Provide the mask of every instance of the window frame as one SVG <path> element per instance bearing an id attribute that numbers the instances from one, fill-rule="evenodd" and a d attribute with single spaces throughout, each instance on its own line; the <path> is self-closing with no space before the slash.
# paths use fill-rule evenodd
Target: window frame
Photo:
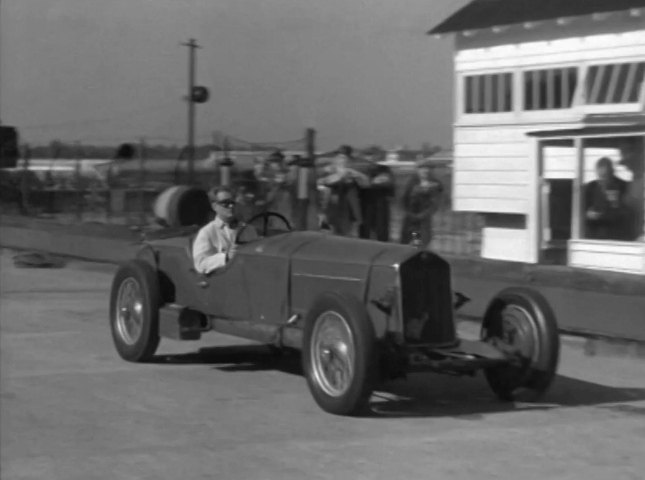
<path id="1" fill-rule="evenodd" d="M 458 72 L 457 93 L 457 106 L 458 118 L 466 118 L 470 120 L 485 119 L 511 117 L 515 114 L 516 94 L 516 84 L 515 80 L 516 69 L 504 69 L 477 71 L 468 71 Z M 493 106 L 493 100 L 497 99 L 496 108 L 503 108 L 498 111 L 467 111 L 469 99 L 477 100 L 477 106 L 482 100 L 484 108 Z M 480 99 L 480 92 L 484 92 L 484 99 Z M 493 81 L 493 77 L 498 77 L 497 81 Z M 506 95 L 507 90 L 510 96 Z M 508 107 L 508 111 L 503 109 Z"/>

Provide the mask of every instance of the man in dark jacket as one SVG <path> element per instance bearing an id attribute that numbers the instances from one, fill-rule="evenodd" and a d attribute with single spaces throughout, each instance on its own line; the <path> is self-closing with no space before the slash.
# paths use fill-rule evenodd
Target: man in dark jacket
<path id="1" fill-rule="evenodd" d="M 615 176 L 612 161 L 607 156 L 598 160 L 596 164 L 596 171 L 598 179 L 588 183 L 585 187 L 586 238 L 593 239 L 627 240 L 629 214 L 626 199 L 628 186 L 627 182 Z"/>
<path id="2" fill-rule="evenodd" d="M 419 161 L 417 165 L 417 173 L 410 178 L 404 190 L 402 197 L 402 204 L 404 215 L 400 239 L 401 243 L 408 244 L 415 240 L 415 234 L 424 249 L 429 245 L 433 237 L 432 218 L 441 206 L 443 190 L 443 185 L 432 173 L 432 165 L 430 161 Z"/>
<path id="3" fill-rule="evenodd" d="M 369 158 L 370 162 L 367 166 L 366 173 L 370 183 L 359 191 L 359 196 L 362 214 L 362 222 L 359 227 L 359 237 L 369 239 L 374 235 L 377 240 L 387 242 L 390 238 L 390 202 L 395 190 L 394 185 L 394 177 L 391 169 L 387 166 L 378 164 L 375 159 Z"/>

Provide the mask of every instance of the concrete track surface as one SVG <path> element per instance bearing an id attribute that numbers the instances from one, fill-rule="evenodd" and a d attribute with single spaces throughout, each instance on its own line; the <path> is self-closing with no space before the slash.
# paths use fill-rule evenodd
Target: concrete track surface
<path id="1" fill-rule="evenodd" d="M 70 261 L 64 269 L 16 269 L 11 261 L 12 252 L 4 251 L 1 256 L 0 351 L 1 355 L 0 476 L 3 480 L 34 479 L 60 480 L 121 479 L 281 479 L 524 479 L 645 479 L 645 363 L 642 359 L 611 356 L 586 357 L 582 349 L 564 344 L 559 375 L 550 393 L 538 404 L 503 404 L 495 400 L 482 377 L 458 378 L 424 374 L 388 384 L 374 396 L 374 415 L 363 418 L 340 418 L 323 413 L 310 397 L 296 357 L 276 358 L 264 347 L 213 333 L 196 343 L 162 342 L 157 363 L 138 365 L 119 360 L 112 346 L 107 317 L 109 290 L 114 266 Z"/>

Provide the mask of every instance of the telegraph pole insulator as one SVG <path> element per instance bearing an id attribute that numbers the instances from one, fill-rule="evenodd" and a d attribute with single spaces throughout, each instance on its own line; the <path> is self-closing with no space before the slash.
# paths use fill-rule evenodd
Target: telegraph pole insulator
<path id="1" fill-rule="evenodd" d="M 201 86 L 193 86 L 191 93 L 191 101 L 195 103 L 204 103 L 208 101 L 209 97 L 209 91 L 207 87 Z"/>

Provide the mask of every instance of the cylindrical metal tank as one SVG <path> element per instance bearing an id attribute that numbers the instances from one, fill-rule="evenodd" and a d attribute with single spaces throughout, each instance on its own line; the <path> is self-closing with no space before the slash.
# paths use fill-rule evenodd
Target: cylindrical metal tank
<path id="1" fill-rule="evenodd" d="M 153 206 L 153 211 L 157 221 L 166 226 L 171 227 L 178 227 L 194 225 L 203 225 L 211 219 L 213 213 L 210 204 L 206 191 L 200 188 L 184 185 L 178 185 L 169 188 L 162 192 L 156 199 Z"/>

